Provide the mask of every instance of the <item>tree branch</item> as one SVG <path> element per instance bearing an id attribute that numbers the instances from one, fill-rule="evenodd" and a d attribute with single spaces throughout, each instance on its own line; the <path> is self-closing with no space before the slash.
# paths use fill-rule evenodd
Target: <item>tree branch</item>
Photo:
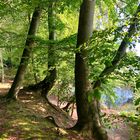
<path id="1" fill-rule="evenodd" d="M 119 63 L 125 55 L 126 53 L 127 46 L 130 42 L 129 41 L 132 36 L 133 38 L 133 36 L 135 33 L 139 24 L 139 19 L 140 21 L 139 17 L 140 11 L 140 4 L 139 4 L 136 12 L 131 20 L 130 26 L 128 30 L 128 32 L 125 36 L 120 45 L 117 51 L 115 56 L 112 61 L 110 66 L 106 66 L 99 76 L 98 80 L 94 83 L 93 89 L 99 86 L 100 86 L 101 82 L 101 79 L 107 76 L 113 72 Z"/>

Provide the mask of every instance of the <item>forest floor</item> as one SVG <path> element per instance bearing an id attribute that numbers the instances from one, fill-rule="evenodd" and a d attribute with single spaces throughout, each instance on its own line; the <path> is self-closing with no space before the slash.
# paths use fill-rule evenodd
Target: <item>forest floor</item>
<path id="1" fill-rule="evenodd" d="M 42 99 L 37 95 L 33 94 L 29 92 L 24 93 L 24 91 L 21 91 L 19 95 L 19 100 L 17 101 L 11 101 L 7 102 L 6 100 L 0 100 L 0 140 L 90 140 L 90 139 L 86 137 L 82 137 L 81 135 L 76 132 L 69 130 L 65 129 L 72 127 L 77 122 L 60 109 L 54 106 L 50 106 L 46 101 Z M 128 122 L 123 117 L 119 116 L 117 111 L 109 110 L 110 109 L 102 111 L 106 113 L 106 117 L 103 119 L 106 120 L 106 124 L 109 137 L 110 140 L 140 140 L 140 126 L 135 125 L 130 122 Z M 8 90 L 10 87 L 11 83 L 7 83 L 1 84 L 0 82 L 0 94 L 2 95 L 6 94 Z M 54 124 L 53 120 L 49 119 L 49 116 L 53 116 L 55 122 Z"/>

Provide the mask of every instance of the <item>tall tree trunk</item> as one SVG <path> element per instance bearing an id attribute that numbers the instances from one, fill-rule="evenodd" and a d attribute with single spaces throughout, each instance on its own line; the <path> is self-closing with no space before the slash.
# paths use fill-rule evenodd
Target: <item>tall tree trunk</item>
<path id="1" fill-rule="evenodd" d="M 34 78 L 36 85 L 38 82 L 38 78 L 34 65 L 35 61 L 34 63 L 34 56 L 33 51 L 31 55 L 31 60 L 33 73 Z"/>
<path id="2" fill-rule="evenodd" d="M 102 126 L 101 126 L 98 108 L 98 104 L 95 100 L 91 102 L 88 101 L 88 97 L 92 90 L 90 83 L 88 79 L 89 74 L 88 70 L 87 61 L 87 54 L 86 49 L 85 47 L 87 42 L 92 35 L 93 27 L 93 20 L 94 12 L 95 0 L 83 0 L 80 10 L 79 24 L 77 40 L 77 49 L 75 63 L 75 88 L 76 100 L 77 108 L 78 120 L 76 125 L 75 128 L 81 131 L 85 134 L 89 135 L 93 137 L 97 140 L 105 140 L 108 138 L 107 137 L 106 133 L 102 130 Z"/>
<path id="3" fill-rule="evenodd" d="M 3 49 L 0 49 L 0 66 L 1 74 L 1 78 L 0 80 L 3 84 L 4 82 L 4 70 L 3 57 Z"/>
<path id="4" fill-rule="evenodd" d="M 81 50 L 79 54 L 76 54 L 76 67 L 78 68 L 75 68 L 75 78 L 76 98 L 77 108 L 78 118 L 79 116 L 78 121 L 76 125 L 79 129 L 79 130 L 83 130 L 85 128 L 88 130 L 92 130 L 92 132 L 94 139 L 101 140 L 109 139 L 107 137 L 107 135 L 103 128 L 102 130 L 102 125 L 100 122 L 99 111 L 100 113 L 99 106 L 99 101 L 95 99 L 90 103 L 88 103 L 87 99 L 89 91 L 88 93 L 88 82 L 82 82 L 82 80 L 86 80 L 87 76 L 86 78 L 82 78 L 89 72 L 86 72 L 86 55 L 83 55 L 83 50 Z M 93 91 L 97 88 L 99 88 L 101 84 L 101 79 L 106 77 L 115 70 L 115 69 L 119 63 L 126 53 L 126 49 L 128 44 L 129 44 L 129 39 L 133 37 L 135 34 L 137 30 L 137 28 L 139 24 L 139 15 L 138 15 L 140 12 L 140 5 L 139 5 L 137 10 L 132 19 L 131 18 L 130 26 L 128 30 L 128 32 L 122 41 L 119 48 L 118 49 L 115 56 L 111 63 L 113 64 L 109 66 L 106 66 L 99 76 L 97 81 L 93 84 L 93 88 L 92 86 Z M 79 23 L 79 27 L 80 29 L 80 25 Z M 81 24 L 84 25 L 86 24 Z M 82 36 L 84 33 L 83 31 L 83 33 Z M 89 90 L 90 92 L 90 87 Z M 85 88 L 85 92 L 84 90 Z"/>
<path id="5" fill-rule="evenodd" d="M 49 91 L 50 91 L 54 84 L 56 79 L 56 69 L 55 62 L 56 64 L 54 45 L 51 45 L 51 43 L 48 47 L 48 75 L 45 77 L 44 82 L 45 84 L 43 88 L 42 89 L 41 93 L 43 97 L 46 97 Z M 48 7 L 48 23 L 49 35 L 49 39 L 50 41 L 54 41 L 55 39 L 55 13 L 54 9 L 55 7 L 54 5 L 56 4 L 52 1 L 50 1 Z M 45 86 L 48 85 L 47 87 Z"/>
<path id="6" fill-rule="evenodd" d="M 40 82 L 34 85 L 30 85 L 27 89 L 35 91 L 40 91 L 42 96 L 45 98 L 48 99 L 46 98 L 48 93 L 52 88 L 55 82 L 56 78 L 56 69 L 55 62 L 56 64 L 55 53 L 55 49 L 53 44 L 52 46 L 50 42 L 50 45 L 48 47 L 48 73 L 44 79 Z M 48 7 L 48 23 L 49 35 L 49 39 L 50 41 L 54 41 L 55 39 L 55 13 L 54 9 L 55 7 L 55 3 L 52 1 L 50 1 Z"/>
<path id="7" fill-rule="evenodd" d="M 132 38 L 135 34 L 137 31 L 139 25 L 140 17 L 139 19 L 140 8 L 140 4 L 139 4 L 136 12 L 132 18 L 130 24 L 130 28 L 129 26 L 128 32 L 125 36 L 120 45 L 116 53 L 116 54 L 113 59 L 110 66 L 106 66 L 99 76 L 97 81 L 94 82 L 93 86 L 93 90 L 97 88 L 100 88 L 101 83 L 102 79 L 107 77 L 109 75 L 115 70 L 119 63 L 125 55 L 126 53 L 127 47 L 130 42 L 129 43 L 130 38 Z M 96 101 L 97 112 L 100 112 L 99 101 L 95 99 L 94 101 Z M 96 127 L 97 126 L 93 127 L 96 128 Z M 101 131 L 102 133 L 102 130 Z"/>
<path id="8" fill-rule="evenodd" d="M 37 29 L 41 13 L 41 10 L 38 6 L 37 9 L 36 7 L 32 16 L 32 18 L 29 29 L 25 45 L 21 59 L 20 64 L 18 68 L 17 72 L 12 85 L 7 95 L 7 98 L 15 98 L 20 89 L 21 84 L 24 77 L 27 66 L 32 52 L 32 50 L 34 43 L 34 39 L 33 37 L 35 36 Z"/>

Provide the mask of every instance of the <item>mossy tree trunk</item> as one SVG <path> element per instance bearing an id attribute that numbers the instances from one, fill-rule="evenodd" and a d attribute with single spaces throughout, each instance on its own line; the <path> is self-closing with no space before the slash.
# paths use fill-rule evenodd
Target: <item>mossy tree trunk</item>
<path id="1" fill-rule="evenodd" d="M 40 7 L 36 7 L 33 13 L 31 23 L 30 21 L 30 25 L 27 37 L 24 50 L 23 49 L 23 53 L 21 59 L 20 64 L 18 68 L 17 72 L 12 85 L 6 97 L 9 98 L 16 98 L 16 96 L 20 89 L 21 85 L 22 82 L 26 71 L 26 69 L 28 65 L 29 60 L 32 52 L 32 49 L 34 45 L 34 37 L 36 33 L 39 22 L 40 17 L 41 13 L 41 11 Z"/>

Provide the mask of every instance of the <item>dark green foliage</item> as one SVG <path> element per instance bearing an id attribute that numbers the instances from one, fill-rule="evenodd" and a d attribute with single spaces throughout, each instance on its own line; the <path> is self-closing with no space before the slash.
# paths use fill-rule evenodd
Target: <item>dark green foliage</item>
<path id="1" fill-rule="evenodd" d="M 136 106 L 140 104 L 140 98 L 139 98 L 135 100 L 135 104 Z"/>

